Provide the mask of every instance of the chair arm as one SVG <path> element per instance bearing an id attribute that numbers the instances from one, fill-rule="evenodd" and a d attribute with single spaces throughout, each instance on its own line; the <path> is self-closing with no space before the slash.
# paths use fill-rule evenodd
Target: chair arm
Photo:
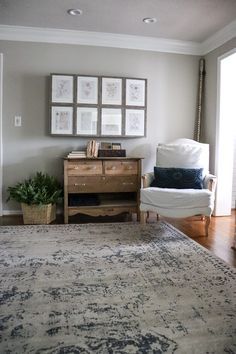
<path id="1" fill-rule="evenodd" d="M 205 188 L 209 189 L 210 191 L 215 192 L 217 181 L 217 177 L 211 174 L 207 174 L 204 179 L 203 183 Z"/>
<path id="2" fill-rule="evenodd" d="M 151 183 L 154 179 L 154 173 L 152 172 L 148 173 L 147 173 L 142 176 L 142 184 L 143 188 L 145 188 L 149 187 Z"/>

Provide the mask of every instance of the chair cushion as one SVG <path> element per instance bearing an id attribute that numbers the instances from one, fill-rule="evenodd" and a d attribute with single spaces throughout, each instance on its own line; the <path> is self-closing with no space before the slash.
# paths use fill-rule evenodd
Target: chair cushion
<path id="1" fill-rule="evenodd" d="M 167 209 L 176 209 L 197 208 L 212 207 L 214 200 L 214 194 L 207 189 L 174 189 L 149 187 L 150 188 L 141 189 L 141 193 L 140 198 L 142 203 L 159 207 Z"/>
<path id="2" fill-rule="evenodd" d="M 184 189 L 203 189 L 203 168 L 197 169 L 172 168 L 154 167 L 154 179 L 152 183 L 151 182 L 151 187 L 167 188 Z"/>
<path id="3" fill-rule="evenodd" d="M 180 144 L 175 143 L 169 144 L 158 144 L 157 150 L 157 154 L 156 165 L 160 167 L 166 167 L 171 168 L 169 167 L 184 168 L 204 168 L 204 175 L 209 173 L 209 144 L 196 143 L 194 144 L 186 144 L 188 143 Z"/>

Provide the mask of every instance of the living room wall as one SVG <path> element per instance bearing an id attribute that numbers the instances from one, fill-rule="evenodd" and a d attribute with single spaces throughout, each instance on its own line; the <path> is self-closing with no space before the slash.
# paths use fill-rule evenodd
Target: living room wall
<path id="1" fill-rule="evenodd" d="M 4 60 L 3 73 L 3 209 L 6 211 L 19 209 L 19 205 L 12 202 L 6 203 L 7 194 L 6 190 L 8 186 L 12 185 L 39 170 L 53 174 L 63 179 L 63 158 L 69 151 L 85 147 L 88 139 L 77 137 L 53 137 L 49 135 L 48 99 L 49 91 L 49 82 L 48 78 L 50 73 L 60 73 L 139 77 L 148 79 L 147 112 L 147 136 L 143 138 L 123 139 L 96 139 L 100 141 L 113 141 L 120 142 L 127 151 L 127 156 L 144 156 L 143 167 L 143 172 L 152 170 L 155 162 L 155 150 L 158 142 L 166 142 L 179 138 L 192 138 L 193 136 L 197 97 L 198 75 L 198 56 L 150 52 L 135 50 L 69 45 L 21 42 L 0 41 L 0 53 L 3 53 Z M 22 127 L 14 127 L 14 115 L 22 116 Z"/>

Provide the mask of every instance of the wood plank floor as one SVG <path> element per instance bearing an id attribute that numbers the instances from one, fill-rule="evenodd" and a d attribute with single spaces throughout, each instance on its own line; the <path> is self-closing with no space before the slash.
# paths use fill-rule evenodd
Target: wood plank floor
<path id="1" fill-rule="evenodd" d="M 209 229 L 209 236 L 205 238 L 204 229 L 204 222 L 199 219 L 201 218 L 175 219 L 165 219 L 175 227 L 212 252 L 227 263 L 235 267 L 236 267 L 236 252 L 231 248 L 236 232 L 236 210 L 233 210 L 231 216 L 223 217 L 212 217 Z M 124 221 L 124 219 L 115 217 L 107 218 L 88 218 L 84 216 L 72 217 L 70 223 L 77 222 L 83 223 L 88 222 L 115 222 Z M 22 216 L 16 215 L 14 216 L 6 216 L 0 217 L 0 225 L 22 225 L 23 221 Z M 151 214 L 148 222 L 156 222 L 156 218 L 155 214 Z M 59 224 L 63 223 L 62 216 L 58 216 L 56 222 Z"/>

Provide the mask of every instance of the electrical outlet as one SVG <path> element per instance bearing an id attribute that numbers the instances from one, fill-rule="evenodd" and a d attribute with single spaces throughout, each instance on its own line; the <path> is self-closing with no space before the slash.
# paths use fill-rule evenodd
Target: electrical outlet
<path id="1" fill-rule="evenodd" d="M 15 116 L 14 119 L 14 126 L 16 127 L 20 127 L 22 124 L 21 120 L 21 116 Z"/>

